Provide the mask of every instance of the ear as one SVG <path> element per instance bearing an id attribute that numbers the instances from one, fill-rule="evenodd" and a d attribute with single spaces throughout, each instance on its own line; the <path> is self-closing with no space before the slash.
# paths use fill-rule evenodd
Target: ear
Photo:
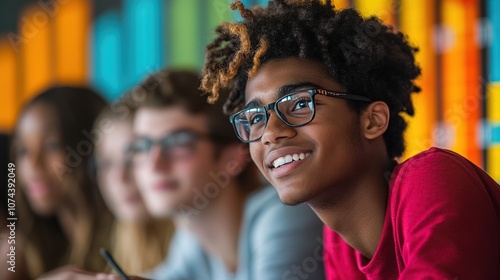
<path id="1" fill-rule="evenodd" d="M 250 155 L 248 147 L 248 144 L 240 143 L 232 143 L 222 148 L 219 160 L 219 165 L 221 169 L 223 169 L 231 175 L 236 176 L 240 174 L 244 170 L 247 165 L 249 161 L 251 161 Z"/>
<path id="2" fill-rule="evenodd" d="M 361 126 L 362 134 L 365 138 L 371 140 L 375 139 L 383 134 L 387 129 L 389 123 L 390 117 L 390 111 L 386 103 L 381 101 L 377 101 L 370 104 L 362 113 L 360 122 Z"/>

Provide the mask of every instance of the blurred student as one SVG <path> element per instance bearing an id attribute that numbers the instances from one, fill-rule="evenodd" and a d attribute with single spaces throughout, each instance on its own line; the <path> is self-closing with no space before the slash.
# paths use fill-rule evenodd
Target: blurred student
<path id="1" fill-rule="evenodd" d="M 97 119 L 94 129 L 100 138 L 96 143 L 95 161 L 99 188 L 106 204 L 116 218 L 112 230 L 110 251 L 116 260 L 127 273 L 136 275 L 150 270 L 159 265 L 166 257 L 169 242 L 173 232 L 173 225 L 170 219 L 154 219 L 148 213 L 131 173 L 131 160 L 127 149 L 133 137 L 131 114 L 113 109 L 122 107 L 119 102 L 110 108 L 105 109 Z M 102 132 L 100 127 L 105 124 L 108 128 Z"/>
<path id="2" fill-rule="evenodd" d="M 320 238 L 322 233 L 321 223 L 306 205 L 293 208 L 282 205 L 274 188 L 263 185 L 255 167 L 248 157 L 247 147 L 238 142 L 227 119 L 222 113 L 220 104 L 214 106 L 206 103 L 200 96 L 198 75 L 189 71 L 163 70 L 147 78 L 132 94 L 141 97 L 134 114 L 134 126 L 135 140 L 132 144 L 134 172 L 141 192 L 150 212 L 157 217 L 174 217 L 177 226 L 166 263 L 148 276 L 154 279 L 194 279 L 198 280 L 211 279 L 215 280 L 234 279 L 286 279 L 296 274 L 312 279 L 324 279 L 322 262 L 314 258 L 321 258 L 322 247 Z M 113 279 L 113 277 L 100 276 L 100 279 Z"/>
<path id="3" fill-rule="evenodd" d="M 7 221 L 8 216 L 8 199 L 15 199 L 15 187 L 9 188 L 9 182 L 15 186 L 15 178 L 11 178 L 11 180 L 8 180 L 9 173 L 8 169 L 9 159 L 8 145 L 9 139 L 8 135 L 2 133 L 0 136 L 0 167 L 2 167 L 0 170 L 0 179 L 2 183 L 2 187 L 0 191 L 0 221 Z M 0 260 L 4 260 L 4 259 L 8 254 L 12 254 L 9 251 L 11 244 L 9 244 L 9 237 L 11 233 L 10 228 L 6 226 L 2 226 L 0 229 L 0 256 L 1 254 Z M 10 266 L 9 264 L 4 262 L 5 266 L 4 272 L 0 272 L 0 276 L 7 272 L 7 270 Z M 11 240 L 10 243 L 14 243 Z M 9 261 L 7 259 L 4 261 Z"/>
<path id="4" fill-rule="evenodd" d="M 9 174 L 8 165 L 10 163 L 9 158 L 9 136 L 6 134 L 0 133 L 0 165 L 2 168 L 0 171 L 0 179 L 7 187 L 2 189 L 0 193 L 0 206 L 2 207 L 0 210 L 0 218 L 5 221 L 8 215 L 8 198 L 11 198 L 7 195 L 10 194 L 13 198 L 15 195 L 15 191 L 8 191 L 8 178 Z M 4 233 L 7 229 L 3 227 L 0 230 L 0 234 Z M 15 181 L 14 179 L 9 182 Z M 14 195 L 11 194 L 14 193 Z"/>
<path id="5" fill-rule="evenodd" d="M 19 215 L 16 242 L 16 273 L 3 273 L 2 279 L 28 279 L 38 277 L 42 274 L 64 265 L 70 265 L 92 271 L 102 271 L 106 265 L 98 252 L 99 248 L 108 244 L 109 228 L 112 218 L 101 197 L 97 186 L 88 172 L 89 158 L 94 148 L 92 140 L 87 137 L 97 116 L 107 104 L 95 91 L 80 87 L 53 87 L 41 93 L 26 104 L 22 110 L 15 126 L 12 149 L 14 161 L 16 165 L 16 210 Z"/>

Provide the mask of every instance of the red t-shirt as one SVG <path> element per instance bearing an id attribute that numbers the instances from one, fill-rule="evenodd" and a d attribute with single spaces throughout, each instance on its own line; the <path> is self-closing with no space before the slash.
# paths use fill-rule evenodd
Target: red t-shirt
<path id="1" fill-rule="evenodd" d="M 325 226 L 324 231 L 324 256 L 327 279 L 379 279 L 383 280 L 394 279 L 500 279 L 500 186 L 482 170 L 464 158 L 452 152 L 436 148 L 431 148 L 396 166 L 390 178 L 386 213 L 380 242 L 371 260 L 367 259 L 351 247 L 336 233 Z"/>

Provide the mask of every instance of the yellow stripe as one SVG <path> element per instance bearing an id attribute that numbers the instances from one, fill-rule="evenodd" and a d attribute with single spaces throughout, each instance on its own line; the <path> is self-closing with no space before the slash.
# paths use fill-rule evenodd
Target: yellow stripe
<path id="1" fill-rule="evenodd" d="M 500 82 L 496 82 L 488 85 L 487 90 L 486 100 L 488 116 L 488 121 L 492 123 L 500 124 Z M 487 172 L 498 182 L 500 182 L 500 144 L 496 144 L 495 146 L 490 147 L 487 151 Z"/>
<path id="2" fill-rule="evenodd" d="M 409 122 L 408 128 L 405 135 L 406 143 L 406 150 L 403 158 L 408 158 L 435 145 L 432 134 L 437 119 L 436 112 L 436 95 L 435 63 L 434 48 L 431 41 L 434 24 L 433 20 L 435 11 L 433 1 L 431 0 L 418 1 L 410 0 L 401 0 L 401 16 L 400 27 L 401 31 L 407 34 L 411 44 L 418 46 L 420 50 L 416 55 L 416 59 L 422 70 L 422 75 L 416 82 L 422 89 L 421 93 L 414 94 L 412 99 L 416 112 L 414 118 L 406 118 Z"/>
<path id="3" fill-rule="evenodd" d="M 394 8 L 393 1 L 389 0 L 376 0 L 378 1 L 370 0 L 355 0 L 354 3 L 355 8 L 359 10 L 363 16 L 368 17 L 374 15 L 376 15 L 382 19 L 385 24 L 393 25 L 395 21 L 394 18 L 395 14 Z"/>

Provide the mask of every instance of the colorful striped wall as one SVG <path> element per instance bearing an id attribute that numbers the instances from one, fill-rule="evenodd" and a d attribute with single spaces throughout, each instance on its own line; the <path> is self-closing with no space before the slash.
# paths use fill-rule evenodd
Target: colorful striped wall
<path id="1" fill-rule="evenodd" d="M 204 45 L 214 36 L 214 27 L 223 20 L 240 20 L 238 14 L 229 10 L 228 5 L 232 0 L 102 0 L 98 1 L 76 0 L 53 0 L 50 5 L 35 0 L 24 7 L 18 16 L 17 30 L 0 34 L 0 131 L 10 132 L 19 109 L 25 101 L 42 89 L 54 83 L 91 84 L 103 93 L 108 100 L 116 100 L 128 89 L 149 73 L 166 66 L 198 68 L 202 65 Z M 410 41 L 421 49 L 416 58 L 424 72 L 418 81 L 423 91 L 414 97 L 416 116 L 411 119 L 407 134 L 406 158 L 432 146 L 449 148 L 465 156 L 486 169 L 495 179 L 500 181 L 500 27 L 499 0 L 333 0 L 337 8 L 356 7 L 366 16 L 377 15 L 396 29 L 407 33 Z M 267 0 L 244 0 L 245 5 L 266 5 Z"/>

